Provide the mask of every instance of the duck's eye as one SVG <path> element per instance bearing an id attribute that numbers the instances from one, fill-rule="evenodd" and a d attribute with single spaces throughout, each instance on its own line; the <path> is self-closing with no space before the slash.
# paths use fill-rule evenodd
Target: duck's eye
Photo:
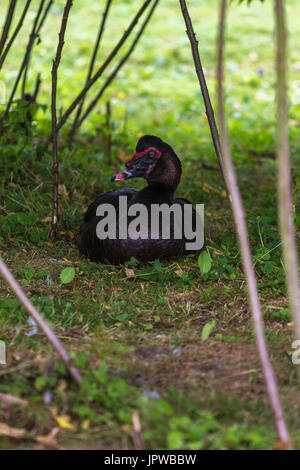
<path id="1" fill-rule="evenodd" d="M 154 151 L 150 151 L 148 154 L 148 155 L 150 158 L 154 158 L 156 154 L 155 153 Z"/>

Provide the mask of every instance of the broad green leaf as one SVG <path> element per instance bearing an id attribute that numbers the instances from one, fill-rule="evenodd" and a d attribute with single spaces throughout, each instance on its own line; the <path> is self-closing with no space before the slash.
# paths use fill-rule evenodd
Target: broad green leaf
<path id="1" fill-rule="evenodd" d="M 75 276 L 75 269 L 72 267 L 68 267 L 64 269 L 63 269 L 61 273 L 60 274 L 60 279 L 63 284 L 66 284 L 71 283 Z"/>
<path id="2" fill-rule="evenodd" d="M 47 385 L 48 379 L 46 376 L 40 376 L 35 379 L 35 384 L 34 382 L 35 388 L 39 391 L 40 391 Z"/>
<path id="3" fill-rule="evenodd" d="M 129 320 L 130 319 L 130 315 L 128 313 L 124 313 L 119 315 L 118 315 L 116 319 L 120 322 L 124 322 Z"/>
<path id="4" fill-rule="evenodd" d="M 202 251 L 199 256 L 198 259 L 198 263 L 200 271 L 203 274 L 205 274 L 209 272 L 211 268 L 212 262 L 212 260 L 209 252 L 207 251 Z"/>
<path id="5" fill-rule="evenodd" d="M 35 273 L 35 269 L 32 267 L 26 267 L 24 271 L 24 275 L 25 279 L 30 280 L 32 279 Z"/>
<path id="6" fill-rule="evenodd" d="M 209 337 L 215 326 L 216 322 L 217 321 L 213 320 L 212 321 L 205 324 L 202 330 L 201 337 L 202 341 L 205 341 Z"/>
<path id="7" fill-rule="evenodd" d="M 168 442 L 168 449 L 178 449 L 183 448 L 183 443 L 184 445 L 183 438 L 183 434 L 182 432 L 178 430 L 175 430 L 170 432 L 169 431 L 167 440 Z"/>

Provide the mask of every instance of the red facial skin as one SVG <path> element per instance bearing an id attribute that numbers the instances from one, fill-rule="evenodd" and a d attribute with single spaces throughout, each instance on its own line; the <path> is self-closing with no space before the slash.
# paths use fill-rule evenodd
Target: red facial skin
<path id="1" fill-rule="evenodd" d="M 144 156 L 151 150 L 153 150 L 156 154 L 154 158 L 159 159 L 162 155 L 162 153 L 155 148 L 154 147 L 150 147 L 145 150 L 144 151 L 139 153 L 135 153 L 130 161 L 126 162 L 125 166 L 128 168 L 130 166 L 131 162 L 138 159 L 143 157 Z M 128 179 L 126 178 L 125 178 L 123 174 L 125 172 L 118 173 L 115 177 L 114 181 L 120 181 Z M 154 164 L 148 167 L 146 174 L 147 177 L 152 170 L 154 166 Z"/>
<path id="2" fill-rule="evenodd" d="M 146 154 L 151 150 L 152 150 L 157 154 L 155 158 L 160 158 L 162 154 L 162 153 L 155 148 L 154 147 L 150 147 L 148 148 L 142 152 L 134 154 L 131 160 L 127 162 L 125 166 L 127 167 L 130 163 L 132 161 L 142 157 Z"/>

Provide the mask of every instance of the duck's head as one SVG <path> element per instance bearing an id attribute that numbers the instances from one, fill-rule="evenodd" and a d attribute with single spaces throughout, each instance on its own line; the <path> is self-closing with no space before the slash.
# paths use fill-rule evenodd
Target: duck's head
<path id="1" fill-rule="evenodd" d="M 135 177 L 145 178 L 148 182 L 149 185 L 154 184 L 162 184 L 173 187 L 175 190 L 179 183 L 181 175 L 181 164 L 179 159 L 172 148 L 166 143 L 156 136 L 146 135 L 139 139 L 136 147 L 136 151 L 131 160 L 126 163 L 126 169 L 112 177 L 112 181 L 117 181 L 126 180 Z"/>

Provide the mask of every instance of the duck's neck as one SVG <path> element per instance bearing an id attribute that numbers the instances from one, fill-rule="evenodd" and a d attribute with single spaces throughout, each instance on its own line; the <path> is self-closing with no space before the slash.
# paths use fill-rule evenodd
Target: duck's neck
<path id="1" fill-rule="evenodd" d="M 181 173 L 181 165 L 180 161 L 176 155 L 166 152 L 151 172 L 147 177 L 148 186 L 141 190 L 134 199 L 138 202 L 147 203 L 172 203 L 174 199 L 174 195 L 177 187 L 180 181 Z"/>
<path id="2" fill-rule="evenodd" d="M 174 193 L 180 181 L 181 175 L 181 165 L 180 161 L 176 155 L 171 153 L 165 152 L 163 156 L 158 163 L 147 177 L 147 181 L 150 186 L 156 186 L 167 187 L 172 189 Z"/>
<path id="3" fill-rule="evenodd" d="M 157 203 L 157 204 L 164 203 L 171 203 L 174 199 L 174 195 L 176 188 L 171 187 L 171 186 L 159 183 L 151 183 L 139 192 L 135 198 L 135 202 L 146 203 L 152 203 L 150 204 Z"/>

